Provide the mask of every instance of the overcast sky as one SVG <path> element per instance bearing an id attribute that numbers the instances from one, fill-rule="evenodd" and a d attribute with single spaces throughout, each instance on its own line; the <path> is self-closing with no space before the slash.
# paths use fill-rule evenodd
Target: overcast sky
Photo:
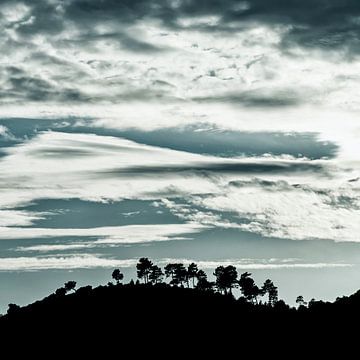
<path id="1" fill-rule="evenodd" d="M 360 1 L 320 0 L 249 0 L 153 0 L 48 0 L 8 1 L 0 0 L 0 271 L 6 272 L 3 282 L 9 284 L 13 273 L 37 270 L 40 283 L 49 277 L 47 270 L 75 271 L 85 269 L 110 269 L 116 266 L 132 267 L 137 256 L 150 256 L 162 264 L 168 259 L 201 261 L 204 268 L 210 269 L 220 263 L 235 263 L 239 270 L 267 270 L 283 284 L 285 297 L 295 296 L 291 282 L 306 275 L 308 289 L 303 285 L 300 290 L 330 299 L 358 286 L 354 269 L 359 265 L 360 201 L 360 76 Z M 0 300 L 3 304 L 13 296 L 22 301 L 27 300 L 15 285 Z M 337 278 L 321 291 L 317 285 Z"/>

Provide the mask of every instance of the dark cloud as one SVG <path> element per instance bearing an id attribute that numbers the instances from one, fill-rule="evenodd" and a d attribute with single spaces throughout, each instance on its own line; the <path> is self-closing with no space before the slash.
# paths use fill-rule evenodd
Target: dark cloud
<path id="1" fill-rule="evenodd" d="M 64 44 L 82 48 L 84 45 L 89 48 L 96 49 L 96 43 L 100 41 L 111 41 L 112 45 L 126 50 L 132 52 L 145 54 L 150 52 L 150 54 L 169 50 L 168 48 L 161 47 L 154 44 L 149 43 L 141 39 L 141 34 L 129 34 L 123 29 L 121 24 L 113 25 L 113 26 L 116 31 L 111 31 L 99 34 L 92 30 L 88 30 L 83 33 L 76 36 L 70 39 L 60 41 Z"/>
<path id="2" fill-rule="evenodd" d="M 249 91 L 234 93 L 217 94 L 213 96 L 209 96 L 197 97 L 193 98 L 194 101 L 199 102 L 223 102 L 227 103 L 238 104 L 247 107 L 265 108 L 272 107 L 282 107 L 298 105 L 304 101 L 303 96 L 297 94 L 292 91 L 284 91 L 278 92 L 274 91 L 270 94 L 263 94 L 263 90 L 258 90 L 254 91 Z"/>
<path id="3" fill-rule="evenodd" d="M 141 30 L 135 30 L 129 25 L 148 20 L 156 20 L 163 28 L 181 31 L 187 28 L 196 28 L 201 31 L 218 31 L 225 35 L 263 24 L 271 26 L 286 26 L 280 45 L 283 51 L 290 51 L 294 45 L 341 52 L 349 57 L 360 52 L 360 5 L 359 1 L 321 0 L 317 1 L 303 0 L 251 0 L 244 2 L 233 0 L 100 0 L 25 0 L 21 2 L 30 9 L 16 20 L 6 19 L 4 13 L 0 19 L 3 30 L 1 40 L 9 55 L 13 51 L 28 52 L 23 61 L 31 63 L 31 73 L 24 73 L 20 67 L 8 67 L 3 75 L 4 83 L 0 92 L 0 99 L 4 101 L 37 101 L 105 103 L 109 104 L 136 100 L 155 101 L 179 100 L 179 96 L 168 90 L 172 85 L 163 79 L 147 78 L 147 74 L 137 74 L 131 77 L 125 71 L 115 74 L 117 78 L 102 78 L 91 73 L 91 67 L 100 69 L 105 63 L 91 64 L 91 57 L 88 61 L 90 68 L 74 61 L 79 53 L 86 51 L 96 58 L 96 53 L 105 52 L 104 48 L 120 48 L 132 52 L 152 56 L 171 50 L 168 44 L 166 48 L 156 36 L 157 42 L 148 42 Z M 260 88 L 252 91 L 216 93 L 210 96 L 196 96 L 191 99 L 197 102 L 226 102 L 246 107 L 265 108 L 294 106 L 311 101 L 307 89 L 264 89 Z M 192 22 L 186 23 L 181 20 L 201 16 L 216 16 L 219 20 L 211 24 Z M 70 50 L 73 59 L 62 59 L 59 54 L 62 49 Z M 48 52 L 36 44 L 43 37 Z M 0 1 L 3 6 L 14 6 L 14 1 Z M 100 92 L 103 84 L 110 90 L 104 94 Z M 207 75 L 217 77 L 214 69 Z M 256 59 L 247 64 L 248 69 L 254 63 Z M 94 82 L 99 84 L 98 88 L 93 87 Z M 249 37 L 248 42 L 257 41 Z M 121 70 L 130 65 L 124 64 Z"/>
<path id="4" fill-rule="evenodd" d="M 102 80 L 105 85 L 114 87 L 113 91 L 109 94 L 108 92 L 88 95 L 81 87 L 85 83 L 90 84 L 94 81 L 87 73 L 76 65 L 67 62 L 53 56 L 42 53 L 36 52 L 29 55 L 28 59 L 36 62 L 39 67 L 38 69 L 25 70 L 18 66 L 8 66 L 0 67 L 0 73 L 4 82 L 0 92 L 0 100 L 7 101 L 55 102 L 78 103 L 86 102 L 91 103 L 97 103 L 99 102 L 109 104 L 114 103 L 144 100 L 148 101 L 166 99 L 171 100 L 171 95 L 167 92 L 165 87 L 155 85 L 150 88 L 145 86 L 133 86 L 131 83 L 124 85 L 121 78 L 116 80 L 106 79 Z M 52 63 L 57 68 L 53 75 L 44 77 L 41 70 Z M 68 83 L 72 79 L 77 79 L 74 83 L 74 87 L 69 87 Z"/>
<path id="5" fill-rule="evenodd" d="M 14 99 L 18 101 L 67 101 L 72 102 L 85 101 L 88 99 L 81 91 L 74 88 L 68 88 L 53 84 L 48 81 L 36 76 L 32 76 L 26 73 L 22 69 L 12 66 L 5 68 L 4 72 L 7 73 L 5 84 L 0 92 L 0 99 L 6 100 L 7 99 Z"/>
<path id="6" fill-rule="evenodd" d="M 122 176 L 140 176 L 166 174 L 193 173 L 197 174 L 210 172 L 217 173 L 232 173 L 255 174 L 282 174 L 300 172 L 313 172 L 327 174 L 326 169 L 320 164 L 309 162 L 297 162 L 299 163 L 282 161 L 272 162 L 263 162 L 231 163 L 220 162 L 212 163 L 183 164 L 179 165 L 164 164 L 158 166 L 146 165 L 128 167 L 119 169 L 113 169 L 97 172 L 101 176 L 105 175 Z"/>
<path id="7" fill-rule="evenodd" d="M 208 16 L 214 15 L 219 16 L 219 22 L 215 25 L 190 25 L 205 31 L 233 31 L 255 23 L 263 23 L 271 25 L 284 25 L 289 26 L 289 31 L 281 43 L 285 47 L 295 44 L 308 47 L 318 47 L 324 49 L 334 49 L 345 48 L 351 52 L 359 53 L 360 2 L 356 0 L 272 0 L 251 0 L 242 2 L 237 0 L 209 0 L 205 1 L 195 0 L 106 0 L 98 1 L 86 0 L 48 1 L 44 0 L 34 1 L 26 0 L 25 3 L 31 7 L 32 21 L 17 24 L 17 32 L 25 36 L 29 36 L 40 33 L 54 34 L 59 33 L 70 23 L 83 31 L 84 34 L 88 33 L 88 39 L 92 37 L 90 30 L 97 24 L 102 23 L 119 30 L 132 23 L 146 19 L 159 19 L 166 27 L 181 28 L 179 20 L 185 17 Z M 137 51 L 153 51 L 152 46 L 130 35 L 126 37 L 120 35 L 119 40 L 130 49 Z"/>

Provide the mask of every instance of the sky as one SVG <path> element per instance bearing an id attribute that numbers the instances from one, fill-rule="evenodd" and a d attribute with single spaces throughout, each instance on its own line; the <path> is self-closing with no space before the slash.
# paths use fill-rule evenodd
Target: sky
<path id="1" fill-rule="evenodd" d="M 216 265 L 235 264 L 239 273 L 249 271 L 259 284 L 269 277 L 279 286 L 279 296 L 292 304 L 297 296 L 328 300 L 357 291 L 360 281 L 360 122 L 360 2 L 353 0 L 254 0 L 246 1 L 224 0 L 23 0 L 0 0 L 0 312 L 4 312 L 8 303 L 26 304 L 53 291 L 67 280 L 75 280 L 81 285 L 107 283 L 114 267 L 120 267 L 128 280 L 135 277 L 134 267 L 139 257 L 146 256 L 162 266 L 168 262 L 196 262 L 211 275 Z"/>

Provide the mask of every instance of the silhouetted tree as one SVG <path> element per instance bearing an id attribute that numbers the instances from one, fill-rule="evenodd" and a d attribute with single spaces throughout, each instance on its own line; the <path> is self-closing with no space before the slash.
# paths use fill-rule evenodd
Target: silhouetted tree
<path id="1" fill-rule="evenodd" d="M 188 265 L 187 272 L 187 276 L 189 280 L 192 279 L 192 286 L 195 287 L 195 279 L 197 278 L 197 274 L 199 270 L 197 264 L 193 263 L 192 263 Z"/>
<path id="2" fill-rule="evenodd" d="M 218 289 L 226 294 L 229 292 L 232 293 L 232 288 L 236 286 L 237 284 L 237 275 L 238 277 L 237 271 L 235 267 L 231 265 L 225 267 L 224 266 L 220 266 L 215 269 L 214 275 L 216 278 L 215 284 Z"/>
<path id="3" fill-rule="evenodd" d="M 153 264 L 148 258 L 143 258 L 145 257 L 141 258 L 140 259 L 136 266 L 137 270 L 137 274 L 138 278 L 143 279 L 145 284 L 148 283 L 149 279 L 149 275 L 151 271 Z"/>
<path id="4" fill-rule="evenodd" d="M 12 303 L 11 303 L 9 304 L 8 305 L 7 314 L 14 314 L 18 312 L 20 308 L 20 306 L 16 304 Z"/>
<path id="5" fill-rule="evenodd" d="M 175 279 L 174 278 L 175 273 L 177 266 L 177 264 L 169 263 L 171 264 L 168 264 L 164 267 L 165 273 L 166 278 L 171 277 L 171 280 Z"/>
<path id="6" fill-rule="evenodd" d="M 116 282 L 118 286 L 122 280 L 123 280 L 124 276 L 121 272 L 120 269 L 115 269 L 112 273 L 112 277 Z"/>
<path id="7" fill-rule="evenodd" d="M 207 275 L 206 274 L 203 270 L 199 270 L 197 273 L 196 278 L 197 276 L 197 283 L 195 288 L 202 291 L 213 291 L 213 288 L 215 284 L 213 282 L 209 282 L 207 279 Z"/>
<path id="8" fill-rule="evenodd" d="M 278 312 L 285 312 L 289 310 L 290 309 L 289 305 L 288 305 L 283 301 L 285 300 L 281 300 L 277 301 L 274 305 L 274 309 Z"/>
<path id="9" fill-rule="evenodd" d="M 188 275 L 187 271 L 185 267 L 182 263 L 169 263 L 171 264 L 167 264 L 164 268 L 166 277 L 171 277 L 171 279 L 170 284 L 175 285 L 179 285 L 183 286 L 183 283 L 186 282 L 188 283 Z"/>
<path id="10" fill-rule="evenodd" d="M 76 291 L 76 295 L 77 294 L 81 296 L 86 296 L 90 294 L 92 290 L 92 286 L 88 285 L 86 286 L 81 287 Z"/>
<path id="11" fill-rule="evenodd" d="M 241 275 L 241 276 L 238 283 L 239 283 L 240 289 L 245 299 L 249 301 L 258 303 L 257 298 L 261 293 L 261 291 L 250 276 L 251 276 L 251 273 L 246 272 L 242 274 Z"/>
<path id="12" fill-rule="evenodd" d="M 188 276 L 187 271 L 185 267 L 182 263 L 173 264 L 175 265 L 174 275 L 172 281 L 171 279 L 171 284 L 183 286 L 183 284 L 186 282 L 188 285 Z"/>
<path id="13" fill-rule="evenodd" d="M 159 283 L 162 281 L 164 274 L 160 267 L 156 265 L 153 265 L 150 270 L 149 279 L 153 284 Z"/>
<path id="14" fill-rule="evenodd" d="M 64 284 L 64 288 L 66 292 L 67 293 L 71 291 L 75 291 L 76 285 L 77 284 L 76 281 L 69 281 Z"/>
<path id="15" fill-rule="evenodd" d="M 270 279 L 267 279 L 264 283 L 260 291 L 261 295 L 263 296 L 267 294 L 268 294 L 268 304 L 272 306 L 278 301 L 278 290 L 277 288 Z"/>
<path id="16" fill-rule="evenodd" d="M 298 304 L 300 306 L 306 306 L 307 303 L 304 299 L 302 295 L 301 295 L 297 297 L 296 300 L 296 304 Z"/>
<path id="17" fill-rule="evenodd" d="M 66 289 L 63 287 L 57 289 L 56 288 L 55 295 L 60 296 L 65 296 L 66 294 Z"/>
<path id="18" fill-rule="evenodd" d="M 203 279 L 207 280 L 207 276 L 205 272 L 202 269 L 198 270 L 198 271 L 196 275 L 196 277 L 198 281 L 202 279 Z"/>

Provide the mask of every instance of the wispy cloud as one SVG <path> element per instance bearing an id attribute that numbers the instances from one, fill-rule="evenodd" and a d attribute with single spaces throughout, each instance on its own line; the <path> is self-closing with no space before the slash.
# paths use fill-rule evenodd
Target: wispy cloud
<path id="1" fill-rule="evenodd" d="M 68 269 L 111 268 L 117 267 L 124 268 L 134 268 L 139 259 L 121 259 L 107 258 L 91 254 L 82 254 L 80 255 L 75 255 L 31 257 L 0 258 L 0 271 L 31 271 L 55 269 Z M 221 261 L 195 261 L 201 268 L 209 270 L 218 266 L 232 264 L 236 266 L 238 270 L 258 270 L 267 269 L 271 270 L 296 268 L 301 269 L 312 268 L 316 269 L 321 268 L 346 267 L 352 266 L 351 264 L 337 263 L 284 263 L 252 262 L 247 259 L 243 260 L 239 259 L 232 259 Z M 180 263 L 189 264 L 194 260 L 172 258 L 170 259 L 157 259 L 156 262 L 162 265 L 169 263 Z"/>
<path id="2" fill-rule="evenodd" d="M 136 225 L 105 227 L 69 229 L 61 228 L 31 228 L 9 227 L 4 227 L 0 228 L 0 239 L 37 239 L 62 236 L 81 237 L 99 237 L 92 245 L 105 244 L 122 244 L 143 243 L 155 241 L 160 241 L 175 240 L 187 234 L 195 233 L 205 229 L 205 226 L 198 224 L 165 224 L 155 225 Z M 83 247 L 88 247 L 89 243 L 85 243 Z"/>
<path id="3" fill-rule="evenodd" d="M 235 259 L 213 260 L 202 260 L 198 261 L 189 259 L 178 259 L 171 258 L 167 259 L 160 259 L 159 264 L 178 263 L 189 264 L 193 262 L 198 264 L 199 268 L 208 269 L 213 269 L 219 266 L 224 266 L 231 265 L 235 266 L 239 270 L 261 270 L 290 269 L 322 268 L 343 267 L 349 267 L 353 264 L 339 263 L 309 263 L 295 262 L 291 259 L 272 259 L 268 260 L 264 259 Z"/>
<path id="4" fill-rule="evenodd" d="M 4 258 L 0 258 L 0 271 L 29 271 L 55 269 L 77 269 L 100 268 L 127 267 L 135 266 L 137 259 L 123 260 L 104 258 L 95 255 L 85 254 L 81 255 L 73 255 L 50 257 L 24 257 Z"/>
<path id="5" fill-rule="evenodd" d="M 197 231 L 203 227 L 234 227 L 268 236 L 296 239 L 320 238 L 341 241 L 358 241 L 356 235 L 359 231 L 358 224 L 360 201 L 357 193 L 359 185 L 357 181 L 347 181 L 356 178 L 356 171 L 342 168 L 336 160 L 297 158 L 287 155 L 276 156 L 272 155 L 224 158 L 146 145 L 120 138 L 90 134 L 68 133 L 48 131 L 39 134 L 30 140 L 6 149 L 6 155 L 0 159 L 0 206 L 3 212 L 1 238 L 23 238 L 55 236 L 95 236 L 115 237 L 120 233 L 118 241 L 142 241 L 142 235 L 132 235 L 129 231 L 122 237 L 122 228 L 62 229 L 22 228 L 18 226 L 27 226 L 49 214 L 26 211 L 17 208 L 41 198 L 58 199 L 71 199 L 76 198 L 93 201 L 120 200 L 124 198 L 161 200 L 177 216 L 191 224 L 188 228 Z M 238 220 L 232 216 L 231 221 L 220 215 L 221 211 L 237 214 Z M 181 197 L 187 200 L 175 205 L 168 199 Z"/>

